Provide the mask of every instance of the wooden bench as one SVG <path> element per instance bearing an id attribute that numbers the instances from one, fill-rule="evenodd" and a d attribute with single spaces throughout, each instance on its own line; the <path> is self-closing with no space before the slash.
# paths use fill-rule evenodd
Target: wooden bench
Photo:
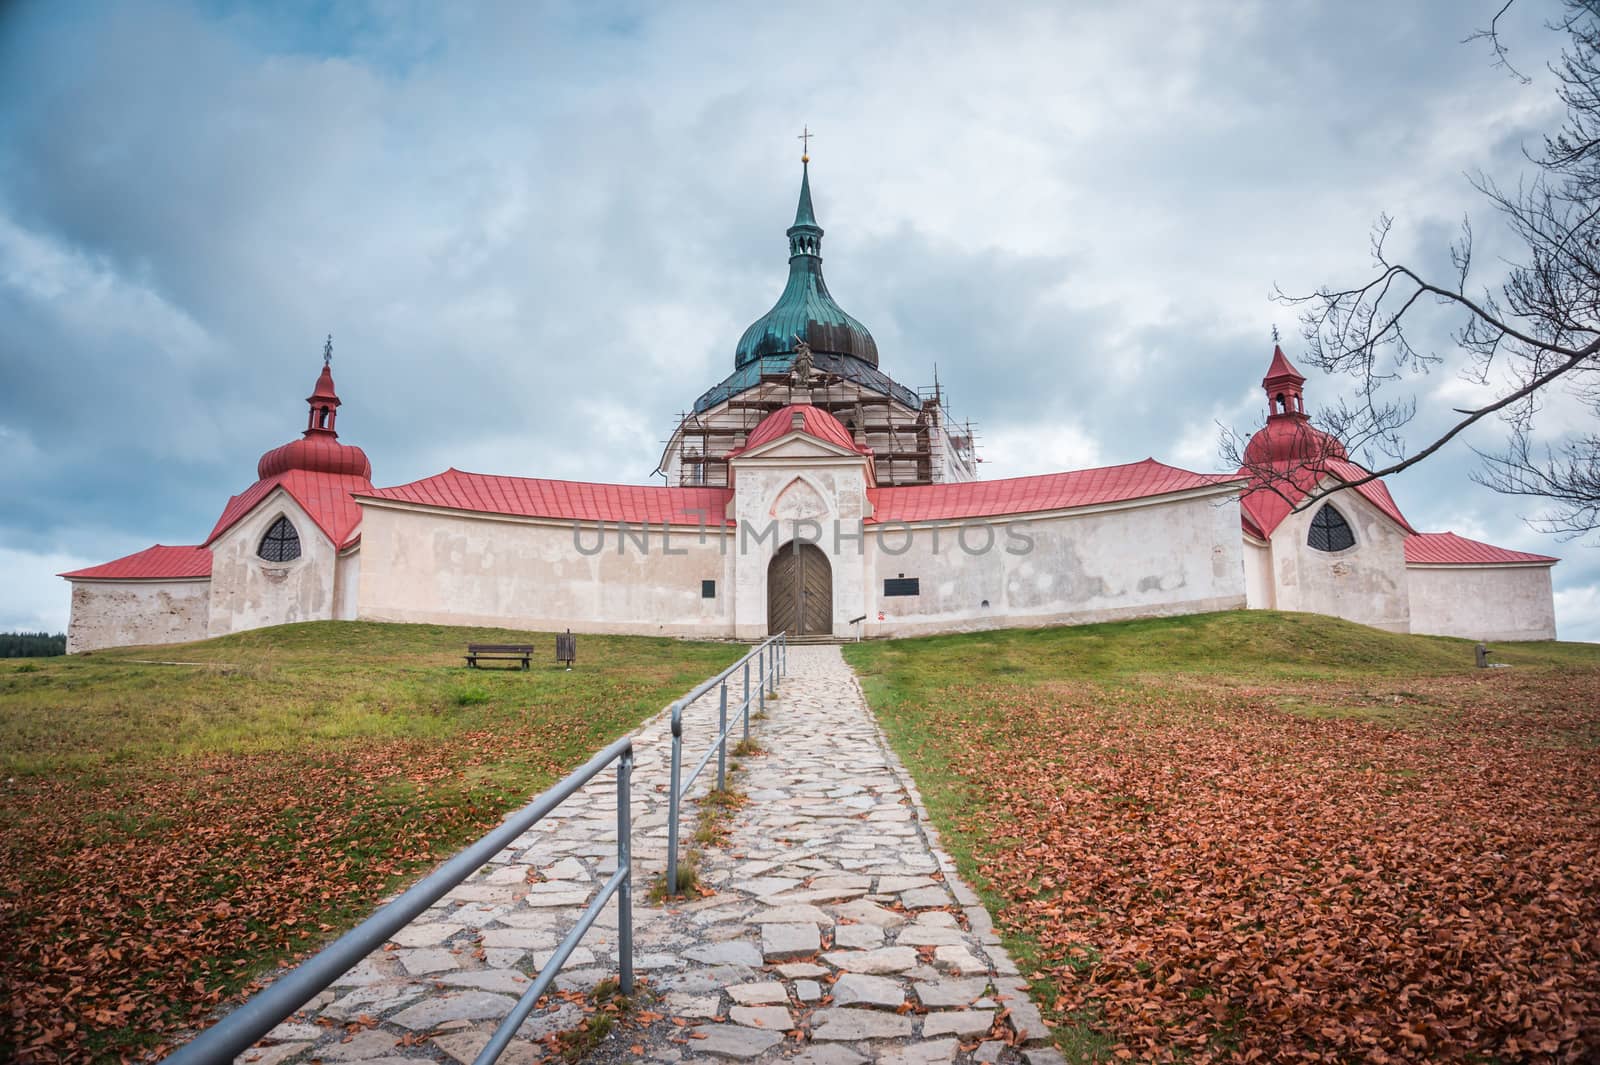
<path id="1" fill-rule="evenodd" d="M 465 658 L 468 666 L 476 669 L 481 661 L 519 661 L 521 670 L 528 670 L 534 648 L 530 645 L 469 644 Z"/>

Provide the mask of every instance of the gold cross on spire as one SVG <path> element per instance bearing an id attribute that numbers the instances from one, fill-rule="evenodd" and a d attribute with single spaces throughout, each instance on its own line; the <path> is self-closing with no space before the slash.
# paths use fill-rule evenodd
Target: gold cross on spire
<path id="1" fill-rule="evenodd" d="M 802 163 L 809 163 L 809 139 L 815 136 L 809 132 L 808 126 L 803 126 L 803 133 L 796 138 L 803 140 L 803 146 Z"/>

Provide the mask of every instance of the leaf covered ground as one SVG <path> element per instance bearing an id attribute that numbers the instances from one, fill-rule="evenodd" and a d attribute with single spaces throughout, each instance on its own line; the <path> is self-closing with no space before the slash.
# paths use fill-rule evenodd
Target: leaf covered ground
<path id="1" fill-rule="evenodd" d="M 1074 1060 L 1263 1061 L 1595 1061 L 1600 1053 L 1600 648 L 1550 644 L 1501 647 L 1508 669 L 1475 671 L 1468 642 L 1390 635 L 1324 618 L 1250 612 L 1162 621 L 903 641 L 846 648 L 892 741 L 913 772 L 950 845 L 986 894 L 1056 1026 L 1060 1044 Z"/>
<path id="2" fill-rule="evenodd" d="M 736 647 L 640 638 L 579 637 L 579 667 L 569 674 L 543 661 L 554 637 L 498 630 L 346 623 L 317 623 L 268 629 L 187 646 L 135 649 L 0 667 L 0 1061 L 49 1062 L 131 1057 L 198 1021 L 267 967 L 316 946 L 366 916 L 384 893 L 482 833 L 599 748 L 738 656 Z M 532 642 L 542 650 L 531 671 L 465 670 L 460 656 L 467 642 Z"/>

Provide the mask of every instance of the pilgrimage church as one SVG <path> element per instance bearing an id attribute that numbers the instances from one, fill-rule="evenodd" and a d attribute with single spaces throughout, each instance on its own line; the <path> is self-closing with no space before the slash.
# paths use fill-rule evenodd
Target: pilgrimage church
<path id="1" fill-rule="evenodd" d="M 1195 473 L 1155 461 L 998 480 L 979 480 L 972 432 L 949 416 L 940 389 L 911 389 L 885 373 L 871 332 L 836 303 L 823 280 L 821 246 L 806 166 L 789 241 L 788 279 L 776 303 L 738 338 L 731 374 L 701 394 L 673 430 L 658 467 L 664 485 L 596 484 L 448 470 L 409 484 L 377 488 L 367 454 L 340 439 L 329 343 L 300 437 L 262 454 L 254 481 L 229 500 L 200 544 L 161 546 L 64 575 L 73 589 L 68 651 L 187 641 L 288 622 L 353 619 L 750 640 L 773 633 L 870 638 L 1255 608 L 1319 612 L 1390 630 L 1498 641 L 1555 638 L 1550 558 L 1413 528 L 1383 483 L 1373 479 L 1300 507 L 1317 488 L 1367 476 L 1304 412 L 1303 377 L 1276 347 L 1263 382 L 1270 412 L 1236 473 Z"/>

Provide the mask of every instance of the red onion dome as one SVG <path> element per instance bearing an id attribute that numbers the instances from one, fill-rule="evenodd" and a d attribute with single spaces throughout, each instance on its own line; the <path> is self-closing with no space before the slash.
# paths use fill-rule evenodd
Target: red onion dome
<path id="1" fill-rule="evenodd" d="M 1245 449 L 1244 462 L 1248 466 L 1316 464 L 1321 461 L 1348 458 L 1346 449 L 1338 439 L 1313 426 L 1303 415 L 1280 415 L 1268 419 L 1266 425 L 1251 437 Z"/>
<path id="2" fill-rule="evenodd" d="M 258 462 L 258 478 L 265 479 L 293 470 L 358 476 L 370 480 L 372 470 L 370 462 L 362 449 L 356 446 L 342 444 L 331 434 L 309 429 L 302 439 L 296 440 L 265 453 Z"/>
<path id="3" fill-rule="evenodd" d="M 295 470 L 358 477 L 371 481 L 371 465 L 363 450 L 356 446 L 340 444 L 335 429 L 340 400 L 335 389 L 330 367 L 332 352 L 330 336 L 324 350 L 324 364 L 311 396 L 307 397 L 309 410 L 306 430 L 301 438 L 265 453 L 258 462 L 258 477 L 263 480 Z"/>

